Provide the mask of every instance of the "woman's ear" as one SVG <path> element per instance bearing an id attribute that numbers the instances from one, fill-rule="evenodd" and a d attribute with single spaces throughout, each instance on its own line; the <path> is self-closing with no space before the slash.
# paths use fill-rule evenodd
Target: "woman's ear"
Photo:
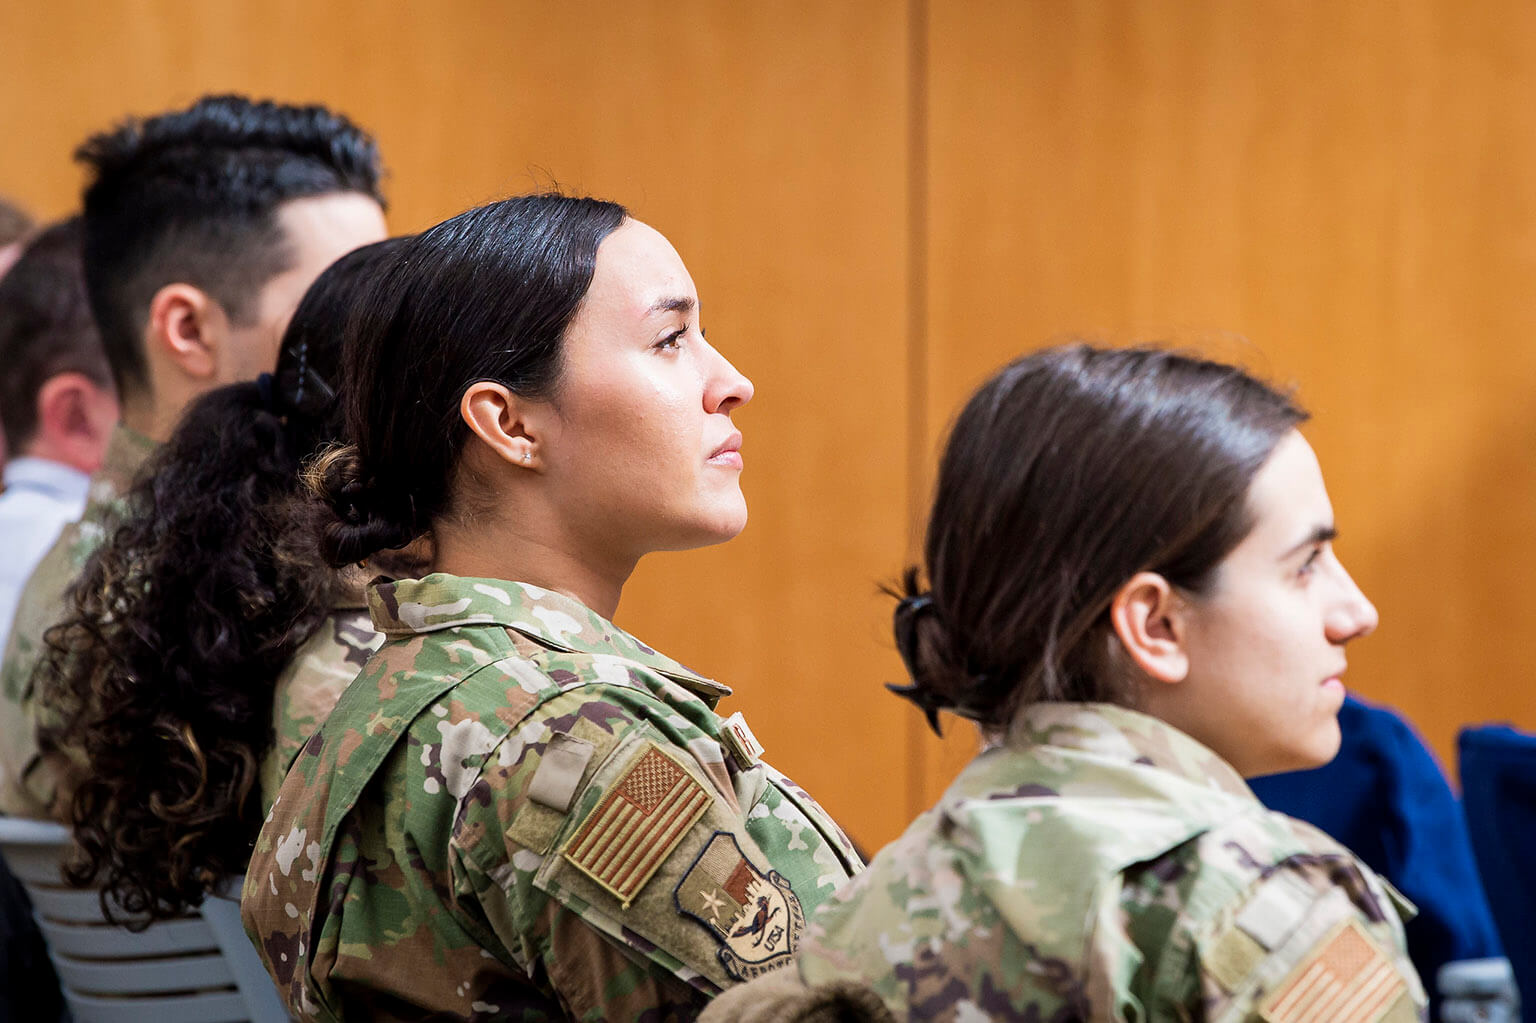
<path id="1" fill-rule="evenodd" d="M 1187 647 L 1188 605 L 1163 576 L 1152 572 L 1140 572 L 1127 581 L 1115 594 L 1110 609 L 1112 627 L 1124 649 L 1142 673 L 1155 682 L 1175 684 L 1183 681 L 1189 672 L 1189 657 Z"/>
<path id="2" fill-rule="evenodd" d="M 461 416 L 472 431 L 499 458 L 515 466 L 537 470 L 541 467 L 538 442 L 531 428 L 525 402 L 503 385 L 492 381 L 478 381 L 467 388 L 461 399 Z"/>

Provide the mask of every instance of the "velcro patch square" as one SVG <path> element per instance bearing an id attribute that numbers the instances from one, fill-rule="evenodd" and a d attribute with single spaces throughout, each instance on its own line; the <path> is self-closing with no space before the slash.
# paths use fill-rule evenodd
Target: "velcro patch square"
<path id="1" fill-rule="evenodd" d="M 587 816 L 567 844 L 564 857 L 604 889 L 617 897 L 625 909 L 709 806 L 712 797 L 679 762 L 654 743 L 647 743 L 623 770 L 611 788 Z"/>
<path id="2" fill-rule="evenodd" d="M 568 810 L 596 748 L 593 743 L 563 732 L 558 732 L 551 736 L 528 788 L 529 799 L 563 814 Z"/>
<path id="3" fill-rule="evenodd" d="M 1234 995 L 1251 985 L 1254 970 L 1264 958 L 1266 950 L 1250 935 L 1236 926 L 1225 931 L 1203 958 L 1202 966 L 1225 991 Z"/>
<path id="4" fill-rule="evenodd" d="M 1299 1023 L 1303 1021 L 1328 1020 L 1332 1023 L 1376 1023 L 1384 1018 L 1408 987 L 1385 953 L 1355 919 L 1341 924 L 1310 958 L 1298 965 L 1261 1008 L 1261 1018 L 1272 1023 Z"/>

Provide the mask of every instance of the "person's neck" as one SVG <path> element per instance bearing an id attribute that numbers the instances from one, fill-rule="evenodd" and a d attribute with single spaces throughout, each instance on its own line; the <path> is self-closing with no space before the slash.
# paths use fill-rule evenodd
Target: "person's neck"
<path id="1" fill-rule="evenodd" d="M 51 443 L 45 438 L 38 438 L 13 455 L 10 459 L 28 458 L 49 462 L 63 466 L 85 475 L 91 475 L 99 466 L 99 457 L 95 463 L 86 462 L 77 450 L 68 445 Z"/>
<path id="2" fill-rule="evenodd" d="M 151 397 L 143 396 L 123 403 L 121 411 L 122 425 L 158 444 L 168 441 L 180 417 L 181 407 L 170 407 L 168 403 L 157 402 Z"/>
<path id="3" fill-rule="evenodd" d="M 526 583 L 569 596 L 605 619 L 613 620 L 625 584 L 639 559 L 615 559 L 612 564 L 602 565 L 590 549 L 583 555 L 573 553 L 580 545 L 567 539 L 550 541 L 525 533 L 515 533 L 504 528 L 481 530 L 435 527 L 433 570 L 460 576 L 494 578 Z"/>

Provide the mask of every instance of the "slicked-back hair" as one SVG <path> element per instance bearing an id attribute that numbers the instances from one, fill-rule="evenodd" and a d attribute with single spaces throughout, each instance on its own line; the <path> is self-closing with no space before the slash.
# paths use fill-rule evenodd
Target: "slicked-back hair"
<path id="1" fill-rule="evenodd" d="M 77 217 L 49 226 L 30 242 L 14 266 L 0 280 L 0 373 L 0 422 L 13 455 L 22 453 L 37 431 L 37 393 L 48 380 L 64 372 L 80 372 L 101 387 L 110 387 L 111 375 L 86 296 L 81 257 L 81 223 Z"/>
<path id="2" fill-rule="evenodd" d="M 167 284 L 188 283 L 211 295 L 235 324 L 250 324 L 261 288 L 294 260 L 276 214 L 286 201 L 331 194 L 358 193 L 381 201 L 379 153 L 375 141 L 347 118 L 318 105 L 294 106 L 230 95 L 204 97 L 185 110 L 125 122 L 84 142 L 74 154 L 92 175 L 84 195 L 85 273 L 91 304 L 120 393 L 136 393 L 148 383 L 142 334 L 152 296 Z"/>
<path id="3" fill-rule="evenodd" d="M 555 194 L 513 197 L 468 211 L 424 231 L 408 242 L 390 268 L 357 296 L 343 348 L 340 390 L 350 443 L 317 460 L 311 470 L 311 485 L 332 519 L 322 527 L 321 548 L 333 565 L 345 565 L 412 542 L 452 509 L 455 476 L 469 431 L 458 410 L 467 387 L 489 379 L 528 399 L 556 393 L 563 363 L 564 337 L 592 282 L 599 245 L 628 217 L 624 207 L 608 201 Z"/>

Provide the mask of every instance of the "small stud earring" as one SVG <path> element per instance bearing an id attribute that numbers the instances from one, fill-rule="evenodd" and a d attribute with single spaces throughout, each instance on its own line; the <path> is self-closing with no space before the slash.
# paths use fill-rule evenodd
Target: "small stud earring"
<path id="1" fill-rule="evenodd" d="M 527 462 L 531 461 L 531 453 L 527 452 L 523 452 L 522 461 L 526 463 Z"/>

